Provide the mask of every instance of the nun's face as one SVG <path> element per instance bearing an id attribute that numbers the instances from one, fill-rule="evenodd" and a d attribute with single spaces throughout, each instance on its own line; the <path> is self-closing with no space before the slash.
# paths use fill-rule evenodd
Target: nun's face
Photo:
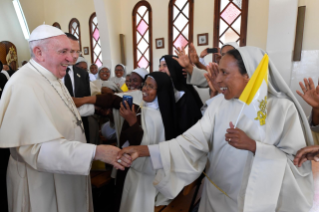
<path id="1" fill-rule="evenodd" d="M 144 83 L 142 90 L 143 96 L 143 100 L 146 102 L 153 102 L 155 100 L 157 93 L 157 84 L 156 82 L 153 78 L 149 77 L 148 76 Z"/>
<path id="2" fill-rule="evenodd" d="M 90 66 L 90 72 L 95 75 L 98 71 L 98 67 L 94 64 Z"/>
<path id="3" fill-rule="evenodd" d="M 131 72 L 131 78 L 130 76 L 131 84 L 131 90 L 140 89 L 142 85 L 142 81 L 143 81 L 141 77 L 137 74 L 133 72 L 132 74 Z"/>
<path id="4" fill-rule="evenodd" d="M 170 73 L 166 63 L 166 61 L 161 61 L 159 67 L 159 71 L 162 72 L 163 72 L 169 75 L 170 77 Z"/>
<path id="5" fill-rule="evenodd" d="M 131 82 L 130 75 L 127 75 L 126 78 L 125 83 L 129 89 L 130 91 L 131 89 Z"/>
<path id="6" fill-rule="evenodd" d="M 81 62 L 77 64 L 76 67 L 81 68 L 79 69 L 87 70 L 87 63 L 85 62 Z"/>
<path id="7" fill-rule="evenodd" d="M 234 47 L 229 45 L 225 46 L 224 46 L 221 51 L 221 56 L 223 56 L 229 51 L 234 49 Z"/>
<path id="8" fill-rule="evenodd" d="M 227 54 L 221 58 L 219 65 L 219 73 L 216 80 L 219 86 L 220 91 L 224 94 L 224 98 L 228 100 L 232 99 L 233 98 L 239 98 L 241 94 L 249 80 L 249 76 L 246 74 L 242 75 L 239 70 L 239 68 L 237 64 L 237 60 L 232 56 Z"/>
<path id="9" fill-rule="evenodd" d="M 122 66 L 116 66 L 115 71 L 115 73 L 116 77 L 121 78 L 124 74 L 124 70 Z"/>
<path id="10" fill-rule="evenodd" d="M 101 79 L 101 80 L 106 81 L 108 80 L 110 76 L 110 71 L 106 68 L 104 68 L 100 71 L 99 76 Z"/>

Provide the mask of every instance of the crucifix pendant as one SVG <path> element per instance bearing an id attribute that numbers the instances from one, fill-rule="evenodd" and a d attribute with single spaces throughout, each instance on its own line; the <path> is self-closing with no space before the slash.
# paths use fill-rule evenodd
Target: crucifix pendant
<path id="1" fill-rule="evenodd" d="M 80 127 L 83 133 L 85 133 L 85 132 L 84 128 L 82 124 L 82 120 L 80 119 L 76 119 L 76 125 Z"/>

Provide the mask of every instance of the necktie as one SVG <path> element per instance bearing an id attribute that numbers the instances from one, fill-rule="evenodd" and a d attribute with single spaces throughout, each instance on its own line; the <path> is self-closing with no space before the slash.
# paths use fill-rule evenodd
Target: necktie
<path id="1" fill-rule="evenodd" d="M 64 81 L 65 85 L 69 92 L 72 97 L 74 96 L 73 92 L 73 88 L 70 76 L 68 73 L 70 70 L 71 69 L 67 68 L 65 78 L 64 76 Z"/>

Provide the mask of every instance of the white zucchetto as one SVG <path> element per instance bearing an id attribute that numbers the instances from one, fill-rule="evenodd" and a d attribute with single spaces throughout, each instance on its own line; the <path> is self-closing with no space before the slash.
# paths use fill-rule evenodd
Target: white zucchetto
<path id="1" fill-rule="evenodd" d="M 44 24 L 39 26 L 33 30 L 28 41 L 30 42 L 32 41 L 41 40 L 45 39 L 62 35 L 65 35 L 65 33 L 61 30 L 55 27 L 48 25 L 44 25 Z"/>

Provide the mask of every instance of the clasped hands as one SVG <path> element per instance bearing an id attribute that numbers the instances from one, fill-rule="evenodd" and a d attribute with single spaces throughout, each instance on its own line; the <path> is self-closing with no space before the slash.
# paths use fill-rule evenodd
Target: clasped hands
<path id="1" fill-rule="evenodd" d="M 124 170 L 126 166 L 127 167 L 130 167 L 132 162 L 139 157 L 144 157 L 149 155 L 148 147 L 144 145 L 140 146 L 130 146 L 123 149 L 122 150 L 115 146 L 109 145 L 98 145 L 96 149 L 94 160 L 99 160 L 105 163 L 111 164 L 112 165 L 117 169 Z"/>

